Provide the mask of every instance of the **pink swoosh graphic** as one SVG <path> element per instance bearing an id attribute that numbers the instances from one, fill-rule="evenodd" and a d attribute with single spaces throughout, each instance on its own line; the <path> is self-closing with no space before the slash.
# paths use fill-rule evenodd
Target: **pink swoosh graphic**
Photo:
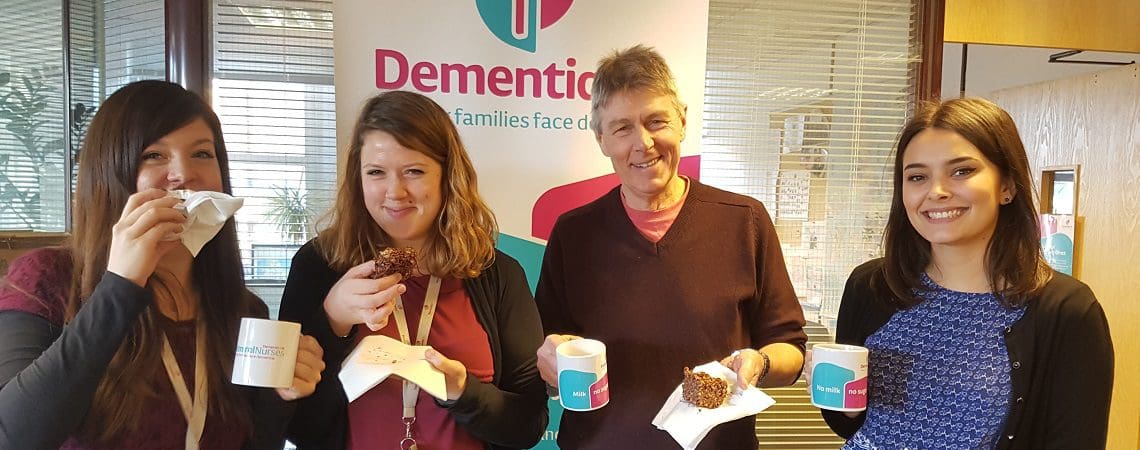
<path id="1" fill-rule="evenodd" d="M 549 235 L 556 220 L 561 214 L 590 202 L 604 194 L 620 183 L 616 174 L 611 173 L 606 175 L 588 179 L 553 188 L 542 194 L 536 202 L 532 210 L 532 236 L 545 240 L 549 239 Z M 700 165 L 700 155 L 681 157 L 679 168 L 679 173 L 699 181 Z"/>

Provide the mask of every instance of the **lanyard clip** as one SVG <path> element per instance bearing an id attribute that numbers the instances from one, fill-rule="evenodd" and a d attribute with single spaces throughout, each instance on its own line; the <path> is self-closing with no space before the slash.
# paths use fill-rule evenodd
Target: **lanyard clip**
<path id="1" fill-rule="evenodd" d="M 402 419 L 402 421 L 405 427 L 405 433 L 404 438 L 409 440 L 412 436 L 412 427 L 415 422 L 416 417 L 406 417 Z"/>
<path id="2" fill-rule="evenodd" d="M 415 416 L 410 417 L 404 417 L 402 421 L 405 427 L 405 436 L 400 440 L 399 447 L 402 450 L 417 450 L 417 444 L 415 440 L 412 436 L 412 427 L 415 422 Z"/>

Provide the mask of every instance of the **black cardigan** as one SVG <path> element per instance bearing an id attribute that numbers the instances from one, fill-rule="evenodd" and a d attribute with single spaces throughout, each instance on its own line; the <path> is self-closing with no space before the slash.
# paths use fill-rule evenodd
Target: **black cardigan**
<path id="1" fill-rule="evenodd" d="M 1106 318 L 1101 307 L 1088 286 L 1064 274 L 1054 273 L 1053 278 L 1027 305 L 1026 312 L 1020 320 L 1005 330 L 1005 340 L 1010 360 L 1012 392 L 1002 438 L 996 449 L 1083 449 L 1104 448 L 1107 434 L 1108 417 L 1113 381 L 1113 349 Z M 836 332 L 836 343 L 863 345 L 868 337 L 884 325 L 897 310 L 875 295 L 871 288 L 871 279 L 882 269 L 882 259 L 876 259 L 857 267 L 848 279 L 841 301 Z M 842 437 L 849 438 L 862 426 L 866 413 L 852 419 L 839 412 L 821 410 L 823 416 L 833 430 Z"/>
<path id="2" fill-rule="evenodd" d="M 517 260 L 497 251 L 494 263 L 475 278 L 463 280 L 478 320 L 488 335 L 494 364 L 493 383 L 484 383 L 469 374 L 464 394 L 453 402 L 436 402 L 446 408 L 457 423 L 477 438 L 485 442 L 487 449 L 527 448 L 536 445 L 545 430 L 548 419 L 546 390 L 536 366 L 536 351 L 544 339 L 538 314 L 523 271 Z M 344 273 L 332 270 L 313 240 L 304 245 L 294 257 L 282 300 L 279 319 L 300 322 L 304 333 L 315 336 L 323 348 L 326 368 L 314 395 L 299 402 L 288 432 L 289 439 L 300 448 L 327 449 L 343 449 L 346 445 L 348 417 L 346 396 L 338 376 L 342 361 L 352 349 L 354 336 L 338 337 L 332 331 L 323 308 L 324 297 Z"/>

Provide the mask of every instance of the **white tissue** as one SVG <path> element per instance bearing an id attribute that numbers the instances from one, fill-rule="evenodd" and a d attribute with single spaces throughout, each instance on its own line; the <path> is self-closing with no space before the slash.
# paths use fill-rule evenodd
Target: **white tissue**
<path id="1" fill-rule="evenodd" d="M 687 450 L 695 449 L 712 428 L 719 424 L 756 414 L 775 404 L 775 400 L 754 386 L 743 390 L 738 388 L 735 372 L 718 362 L 714 361 L 696 367 L 692 371 L 706 373 L 712 376 L 725 379 L 729 384 L 731 393 L 726 402 L 720 407 L 711 409 L 701 408 L 682 401 L 682 389 L 680 383 L 664 404 L 652 422 L 654 426 L 669 433 L 681 447 Z"/>
<path id="2" fill-rule="evenodd" d="M 182 205 L 186 212 L 187 218 L 185 230 L 179 237 L 184 245 L 195 258 L 206 243 L 213 239 L 227 221 L 244 204 L 244 199 L 233 197 L 224 193 L 209 191 L 186 191 L 171 191 L 170 195 L 184 198 Z"/>

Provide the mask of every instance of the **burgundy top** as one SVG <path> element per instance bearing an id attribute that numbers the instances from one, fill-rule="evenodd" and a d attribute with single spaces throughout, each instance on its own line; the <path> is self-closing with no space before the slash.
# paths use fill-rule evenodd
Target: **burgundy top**
<path id="1" fill-rule="evenodd" d="M 157 383 L 158 397 L 149 402 L 138 431 L 118 440 L 107 446 L 84 445 L 73 438 L 64 443 L 61 449 L 78 449 L 167 448 L 172 449 L 184 447 L 187 424 L 165 370 L 160 366 L 153 382 Z M 160 321 L 160 326 L 167 335 L 189 392 L 193 393 L 195 376 L 194 368 L 195 324 L 193 320 L 177 322 L 168 319 Z M 207 414 L 205 428 L 200 444 L 201 449 L 240 449 L 245 440 L 244 431 L 233 422 L 223 422 L 214 414 Z"/>
<path id="2" fill-rule="evenodd" d="M 485 383 L 491 382 L 494 374 L 493 362 L 488 336 L 478 321 L 469 296 L 459 279 L 447 278 L 442 280 L 438 303 L 427 343 L 446 357 L 463 363 L 470 375 Z M 393 375 L 349 404 L 349 449 L 398 449 L 400 439 L 405 435 L 402 420 L 402 379 Z M 433 397 L 421 390 L 416 406 L 416 421 L 412 431 L 419 449 L 459 449 L 484 450 L 484 444 L 458 425 L 446 410 L 438 405 Z M 409 335 L 414 339 L 417 334 L 429 276 L 410 278 L 404 283 L 408 289 L 402 296 L 407 317 Z M 387 326 L 376 332 L 368 333 L 366 328 L 358 327 L 357 342 L 370 334 L 380 334 L 400 340 L 395 317 L 391 317 Z"/>
<path id="3" fill-rule="evenodd" d="M 67 250 L 55 248 L 31 251 L 14 262 L 7 276 L 9 285 L 0 291 L 0 311 L 11 310 L 26 312 L 40 316 L 55 326 L 62 327 L 67 293 L 72 270 L 70 255 Z M 103 446 L 82 443 L 73 437 L 62 444 L 62 449 L 183 448 L 187 424 L 165 370 L 160 364 L 149 381 L 155 386 L 157 397 L 148 402 L 139 429 Z M 177 322 L 162 319 L 160 326 L 167 335 L 191 393 L 194 389 L 195 321 Z M 202 449 L 239 449 L 246 440 L 246 430 L 238 427 L 232 422 L 223 422 L 214 414 L 208 414 L 201 442 Z"/>

